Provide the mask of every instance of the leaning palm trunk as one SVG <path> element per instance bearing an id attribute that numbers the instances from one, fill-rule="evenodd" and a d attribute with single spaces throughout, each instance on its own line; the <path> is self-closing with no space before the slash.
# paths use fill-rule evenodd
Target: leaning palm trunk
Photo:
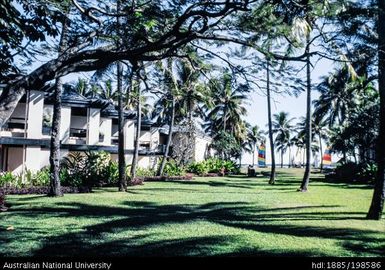
<path id="1" fill-rule="evenodd" d="M 49 196 L 64 196 L 61 189 L 60 178 L 60 133 L 61 111 L 62 80 L 61 77 L 58 77 L 55 82 L 55 88 L 53 98 L 54 96 L 53 115 L 51 132 L 50 151 L 49 161 L 50 163 L 50 187 Z M 62 30 L 60 42 L 59 47 L 59 54 L 63 53 L 66 49 L 68 45 L 68 40 L 67 36 L 68 32 L 68 25 L 69 21 L 66 15 L 62 24 Z M 67 16 L 69 12 L 70 8 L 71 7 L 67 7 Z"/>
<path id="2" fill-rule="evenodd" d="M 320 133 L 319 135 L 319 139 L 320 143 L 319 141 L 320 153 L 320 171 L 322 174 L 323 168 L 323 155 L 322 140 Z"/>
<path id="3" fill-rule="evenodd" d="M 140 97 L 141 99 L 141 94 L 140 85 L 138 85 L 137 91 L 138 95 L 137 106 L 137 126 L 135 138 L 134 152 L 131 169 L 131 181 L 134 181 L 136 177 L 136 172 L 139 154 L 139 145 L 141 126 L 141 102 Z"/>
<path id="4" fill-rule="evenodd" d="M 379 10 L 379 24 L 378 28 L 379 40 L 379 66 L 378 70 L 379 74 L 379 83 L 380 105 L 380 125 L 379 136 L 377 142 L 377 151 L 376 149 L 377 157 L 377 164 L 378 168 L 376 178 L 375 186 L 372 200 L 370 208 L 367 217 L 369 219 L 380 220 L 383 212 L 385 196 L 385 179 L 384 175 L 385 171 L 385 150 L 384 146 L 385 138 L 385 2 L 382 0 L 378 0 Z"/>
<path id="5" fill-rule="evenodd" d="M 158 176 L 162 176 L 164 171 L 164 170 L 167 160 L 169 154 L 169 150 L 171 145 L 173 132 L 174 123 L 175 113 L 175 98 L 172 94 L 171 99 L 171 115 L 170 119 L 168 135 L 166 145 L 164 154 L 160 165 L 157 174 Z"/>
<path id="6" fill-rule="evenodd" d="M 304 175 L 299 191 L 305 192 L 307 191 L 310 177 L 311 155 L 311 144 L 312 140 L 311 135 L 312 137 L 311 130 L 311 74 L 310 65 L 311 67 L 309 51 L 309 46 L 307 46 L 306 49 L 307 59 L 306 63 L 307 77 L 307 101 L 306 124 L 306 156 L 305 171 Z M 306 37 L 307 41 L 306 45 L 309 45 L 310 41 L 310 32 L 308 32 Z"/>
<path id="7" fill-rule="evenodd" d="M 267 70 L 266 68 L 267 74 L 267 95 L 268 115 L 268 120 L 269 134 L 269 138 L 271 153 L 271 162 L 272 162 L 271 166 L 271 170 L 269 184 L 275 184 L 275 159 L 274 146 L 273 135 L 272 126 L 271 111 L 271 107 L 270 88 L 270 73 L 269 69 L 270 61 L 271 60 L 267 59 Z"/>

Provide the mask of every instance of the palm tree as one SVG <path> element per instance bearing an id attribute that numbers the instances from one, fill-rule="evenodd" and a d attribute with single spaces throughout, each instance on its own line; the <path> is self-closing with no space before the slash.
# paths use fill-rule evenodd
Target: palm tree
<path id="1" fill-rule="evenodd" d="M 164 76 L 165 80 L 164 84 L 165 90 L 165 100 L 171 101 L 171 113 L 169 121 L 169 127 L 167 140 L 164 154 L 160 165 L 158 169 L 157 175 L 159 176 L 163 175 L 163 173 L 169 153 L 172 140 L 172 136 L 173 132 L 175 116 L 175 106 L 176 94 L 178 91 L 178 85 L 174 75 L 173 68 L 173 58 L 168 58 L 166 67 L 162 66 Z"/>
<path id="2" fill-rule="evenodd" d="M 206 126 L 206 132 L 210 133 L 214 137 L 220 131 L 228 132 L 234 135 L 238 132 L 240 134 L 242 120 L 242 116 L 246 115 L 247 111 L 244 105 L 248 99 L 248 95 L 247 94 L 250 90 L 243 85 L 235 86 L 232 81 L 232 77 L 229 73 L 225 73 L 222 77 L 209 80 L 209 85 L 212 95 L 208 105 L 207 103 L 208 111 L 206 118 L 208 123 Z"/>
<path id="3" fill-rule="evenodd" d="M 294 126 L 292 125 L 292 121 L 296 118 L 290 118 L 289 120 L 289 113 L 285 112 L 280 112 L 277 114 L 273 114 L 274 120 L 272 124 L 272 130 L 273 134 L 276 134 L 275 142 L 274 143 L 277 147 L 281 153 L 281 169 L 283 166 L 283 155 L 286 151 L 288 149 L 288 145 L 292 131 L 294 130 Z"/>
<path id="4" fill-rule="evenodd" d="M 302 182 L 299 191 L 303 192 L 307 192 L 308 185 L 310 178 L 310 169 L 311 163 L 310 165 L 311 155 L 311 141 L 312 143 L 311 124 L 312 115 L 311 108 L 311 70 L 310 47 L 310 37 L 311 33 L 310 29 L 310 22 L 309 24 L 310 18 L 306 15 L 306 22 L 309 26 L 309 28 L 306 34 L 306 46 L 305 50 L 306 58 L 306 76 L 307 80 L 306 85 L 306 91 L 307 95 L 306 102 L 306 155 L 305 170 Z M 308 3 L 306 8 L 306 9 L 310 8 Z"/>
<path id="5" fill-rule="evenodd" d="M 113 88 L 111 79 L 107 79 L 102 83 L 97 84 L 95 83 L 90 84 L 90 86 L 88 90 L 85 94 L 86 97 L 91 98 L 98 98 L 102 99 L 107 100 L 113 103 L 117 103 L 118 96 L 118 92 Z"/>
<path id="6" fill-rule="evenodd" d="M 343 68 L 324 78 L 322 82 L 317 87 L 317 89 L 321 94 L 319 98 L 313 102 L 315 108 L 314 112 L 314 116 L 317 121 L 325 118 L 330 128 L 337 123 L 341 125 L 344 123 L 349 113 L 350 108 L 354 107 L 355 94 L 353 93 L 354 87 L 351 87 L 351 74 L 349 71 L 347 66 L 343 66 Z"/>
<path id="7" fill-rule="evenodd" d="M 270 175 L 269 184 L 275 184 L 275 154 L 273 136 L 272 116 L 271 109 L 271 103 L 270 74 L 270 66 L 271 62 L 269 57 L 267 57 L 266 64 L 266 78 L 267 76 L 266 83 L 267 100 L 268 114 L 268 130 L 269 138 L 271 153 L 271 162 L 272 162 Z"/>

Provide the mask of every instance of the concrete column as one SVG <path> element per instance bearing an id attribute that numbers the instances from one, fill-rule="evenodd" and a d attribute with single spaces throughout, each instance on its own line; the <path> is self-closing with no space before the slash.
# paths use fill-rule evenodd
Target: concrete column
<path id="1" fill-rule="evenodd" d="M 28 146 L 26 147 L 25 158 L 25 169 L 34 172 L 34 173 L 38 171 L 42 168 L 41 163 L 41 154 L 42 156 L 41 148 L 38 146 Z"/>
<path id="2" fill-rule="evenodd" d="M 123 148 L 127 149 L 132 150 L 134 149 L 135 131 L 135 125 L 134 121 L 130 120 L 127 120 L 124 126 L 124 137 L 125 141 L 124 143 L 125 147 Z"/>
<path id="3" fill-rule="evenodd" d="M 44 92 L 38 91 L 29 91 L 27 101 L 28 99 L 28 105 L 27 103 L 28 108 L 27 117 L 28 117 L 27 130 L 27 138 L 40 139 L 42 136 L 43 111 L 44 103 Z"/>
<path id="4" fill-rule="evenodd" d="M 60 139 L 62 143 L 67 143 L 68 140 L 70 135 L 71 116 L 71 107 L 62 107 L 61 114 L 60 133 Z"/>
<path id="5" fill-rule="evenodd" d="M 124 141 L 125 149 L 133 151 L 134 150 L 135 130 L 135 125 L 134 121 L 130 120 L 127 120 L 124 127 Z M 133 159 L 133 154 L 131 153 L 132 154 L 127 154 L 125 155 L 125 159 L 127 164 L 131 164 Z"/>
<path id="6" fill-rule="evenodd" d="M 94 108 L 89 108 L 88 111 L 88 115 L 87 140 L 87 144 L 90 145 L 97 145 L 99 142 L 99 137 L 100 117 L 100 109 Z"/>
<path id="7" fill-rule="evenodd" d="M 101 118 L 100 125 L 100 131 L 104 136 L 103 142 L 101 142 L 102 145 L 106 145 L 107 146 L 111 145 L 112 127 L 112 119 L 110 118 Z"/>

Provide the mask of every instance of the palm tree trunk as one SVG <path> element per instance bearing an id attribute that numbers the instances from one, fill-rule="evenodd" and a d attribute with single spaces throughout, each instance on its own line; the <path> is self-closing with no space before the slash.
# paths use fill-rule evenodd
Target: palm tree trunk
<path id="1" fill-rule="evenodd" d="M 291 148 L 289 145 L 288 149 L 289 147 L 289 157 L 288 168 L 291 168 Z"/>
<path id="2" fill-rule="evenodd" d="M 306 124 L 306 158 L 305 171 L 301 185 L 299 191 L 305 192 L 308 190 L 308 186 L 310 177 L 311 155 L 311 144 L 312 140 L 311 125 L 311 71 L 310 69 L 311 67 L 309 51 L 310 36 L 310 32 L 308 32 L 306 37 L 307 41 L 306 54 L 307 54 L 306 58 L 307 82 L 307 101 Z"/>
<path id="3" fill-rule="evenodd" d="M 323 154 L 322 141 L 321 134 L 319 134 L 319 139 L 320 143 L 319 141 L 320 151 L 320 171 L 322 174 L 323 166 Z"/>
<path id="4" fill-rule="evenodd" d="M 126 166 L 124 148 L 124 127 L 125 123 L 124 114 L 124 98 L 122 86 L 122 81 L 123 69 L 122 64 L 119 60 L 117 63 L 117 82 L 118 104 L 118 163 L 119 191 L 126 191 L 127 189 L 126 170 Z M 121 1 L 117 0 L 117 13 L 121 12 L 120 11 Z M 118 28 L 120 25 L 120 17 L 117 17 L 117 22 Z M 119 42 L 117 44 L 119 47 Z"/>
<path id="5" fill-rule="evenodd" d="M 256 143 L 254 143 L 253 147 L 253 151 L 252 154 L 253 152 L 252 161 L 252 165 L 254 168 L 255 164 L 255 160 L 256 148 Z"/>
<path id="6" fill-rule="evenodd" d="M 118 162 L 119 184 L 119 191 L 126 191 L 127 189 L 126 164 L 125 159 L 124 138 L 124 127 L 125 123 L 124 114 L 124 96 L 122 86 L 122 75 L 123 71 L 122 64 L 119 60 L 117 63 L 117 82 L 118 104 Z"/>
<path id="7" fill-rule="evenodd" d="M 271 154 L 271 171 L 270 175 L 269 184 L 275 184 L 275 158 L 274 147 L 273 134 L 272 127 L 271 108 L 270 88 L 270 70 L 269 72 L 270 61 L 268 57 L 267 59 L 267 65 L 266 69 L 267 75 L 267 95 L 268 115 L 268 120 L 269 134 L 269 138 Z"/>
<path id="8" fill-rule="evenodd" d="M 57 77 L 55 83 L 53 112 L 53 114 L 51 133 L 50 150 L 49 163 L 50 161 L 50 187 L 49 196 L 64 196 L 61 189 L 60 176 L 60 133 L 61 111 L 61 97 L 63 89 L 62 88 L 62 81 L 61 77 Z M 59 47 L 59 54 L 63 53 L 66 49 L 68 45 L 68 36 L 67 38 L 68 30 L 68 25 L 69 21 L 66 15 L 62 24 L 62 29 L 60 42 Z M 66 12 L 68 16 L 70 10 L 70 6 L 68 6 Z"/>
<path id="9" fill-rule="evenodd" d="M 227 123 L 226 119 L 227 111 L 227 106 L 228 105 L 224 104 L 225 105 L 223 113 L 223 131 L 226 132 L 226 127 Z"/>
<path id="10" fill-rule="evenodd" d="M 167 140 L 166 147 L 161 164 L 160 165 L 157 174 L 158 176 L 162 176 L 167 160 L 172 139 L 174 123 L 175 113 L 175 98 L 172 94 L 171 97 L 172 101 L 171 106 L 171 116 L 169 126 L 169 128 Z"/>
<path id="11" fill-rule="evenodd" d="M 281 168 L 283 168 L 283 150 L 281 150 Z"/>
<path id="12" fill-rule="evenodd" d="M 131 169 L 131 181 L 134 181 L 136 177 L 136 172 L 138 160 L 139 152 L 139 144 L 141 128 L 141 92 L 140 85 L 137 85 L 137 99 L 138 97 L 137 104 L 137 126 L 135 138 L 134 152 Z"/>
<path id="13" fill-rule="evenodd" d="M 370 208 L 367 217 L 369 219 L 380 220 L 383 212 L 385 196 L 385 179 L 384 175 L 385 171 L 385 149 L 383 145 L 385 141 L 385 2 L 382 0 L 378 0 L 379 12 L 378 24 L 379 46 L 379 61 L 378 65 L 379 81 L 380 107 L 380 125 L 379 136 L 377 142 L 377 157 L 377 166 L 378 168 L 376 178 L 375 186 L 373 196 Z"/>

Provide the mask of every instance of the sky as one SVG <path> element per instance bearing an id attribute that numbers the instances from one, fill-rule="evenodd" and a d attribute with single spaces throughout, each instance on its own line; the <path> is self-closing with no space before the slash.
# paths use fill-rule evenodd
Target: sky
<path id="1" fill-rule="evenodd" d="M 283 111 L 288 112 L 290 118 L 295 117 L 294 123 L 297 123 L 298 118 L 306 116 L 306 93 L 302 92 L 298 97 L 278 94 L 276 93 L 272 93 L 272 114 L 274 114 Z M 251 124 L 256 124 L 263 130 L 268 131 L 267 122 L 268 122 L 267 109 L 267 101 L 266 96 L 256 91 L 250 94 L 250 105 L 247 105 L 248 114 L 245 119 Z M 328 75 L 334 69 L 334 64 L 328 60 L 320 60 L 315 66 L 312 72 L 312 82 L 315 86 L 320 81 L 321 77 Z M 252 164 L 252 155 L 248 153 L 244 153 L 242 160 L 242 164 Z M 270 147 L 267 141 L 266 156 L 266 163 L 269 164 L 271 163 Z M 312 95 L 312 100 L 316 99 L 320 96 L 313 86 Z M 284 156 L 284 163 L 288 164 L 288 152 Z M 276 155 L 276 164 L 280 163 L 280 155 Z M 301 72 L 305 73 L 305 70 Z"/>

